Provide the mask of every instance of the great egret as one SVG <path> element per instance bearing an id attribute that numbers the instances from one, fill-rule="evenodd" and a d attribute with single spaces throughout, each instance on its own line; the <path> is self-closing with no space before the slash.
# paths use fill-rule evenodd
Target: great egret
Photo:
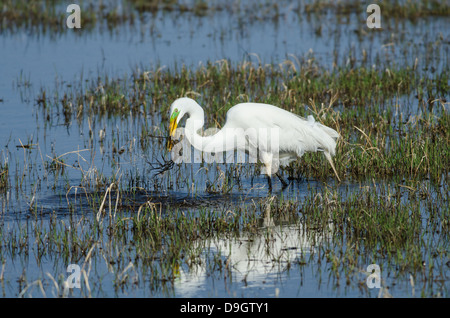
<path id="1" fill-rule="evenodd" d="M 186 114 L 190 117 L 186 120 L 184 133 L 191 145 L 198 150 L 209 153 L 216 153 L 234 150 L 242 150 L 248 153 L 258 154 L 258 158 L 265 166 L 265 173 L 268 177 L 269 189 L 272 189 L 271 176 L 275 173 L 285 188 L 287 184 L 277 172 L 279 166 L 285 166 L 300 157 L 306 152 L 313 152 L 322 151 L 329 162 L 338 180 L 340 180 L 331 157 L 335 155 L 336 141 L 339 135 L 335 130 L 317 122 L 310 116 L 306 119 L 272 105 L 260 103 L 240 103 L 229 109 L 226 116 L 226 122 L 222 129 L 212 136 L 203 136 L 198 133 L 204 126 L 204 112 L 201 106 L 191 98 L 184 97 L 175 100 L 172 104 L 170 110 L 170 138 L 175 137 L 175 131 L 180 121 Z M 271 129 L 277 129 L 278 140 L 273 140 L 273 135 L 267 132 Z M 243 133 L 246 138 L 241 138 Z M 167 148 L 172 148 L 170 143 Z"/>

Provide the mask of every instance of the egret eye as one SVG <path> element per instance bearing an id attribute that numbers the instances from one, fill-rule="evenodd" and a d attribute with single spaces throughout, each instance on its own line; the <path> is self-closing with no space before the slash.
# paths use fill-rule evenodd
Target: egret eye
<path id="1" fill-rule="evenodd" d="M 175 120 L 175 119 L 179 114 L 180 113 L 178 109 L 176 108 L 175 108 L 172 113 L 171 116 L 170 120 Z"/>

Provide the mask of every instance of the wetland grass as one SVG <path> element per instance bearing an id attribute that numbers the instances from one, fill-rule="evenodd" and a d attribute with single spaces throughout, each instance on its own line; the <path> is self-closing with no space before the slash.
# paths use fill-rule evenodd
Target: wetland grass
<path id="1" fill-rule="evenodd" d="M 213 275 L 217 272 L 231 279 L 237 275 L 232 269 L 236 265 L 226 252 L 217 250 L 223 239 L 236 242 L 259 241 L 268 251 L 275 237 L 270 228 L 288 232 L 282 225 L 298 227 L 297 233 L 310 242 L 299 256 L 289 249 L 271 255 L 272 262 L 292 271 L 306 265 L 314 267 L 329 266 L 335 286 L 361 285 L 365 278 L 363 264 L 379 264 L 391 275 L 425 283 L 421 293 L 428 296 L 439 283 L 448 257 L 448 168 L 449 157 L 448 72 L 444 71 L 434 75 L 422 72 L 413 66 L 395 67 L 387 65 L 375 68 L 358 65 L 327 70 L 318 64 L 278 65 L 245 62 L 234 64 L 224 60 L 191 69 L 184 66 L 178 69 L 156 68 L 150 71 L 135 71 L 130 77 L 114 79 L 107 77 L 99 77 L 76 90 L 64 97 L 64 103 L 53 99 L 47 90 L 43 118 L 48 118 L 47 113 L 68 113 L 69 119 L 75 116 L 81 124 L 88 117 L 91 129 L 104 118 L 132 116 L 142 127 L 136 129 L 140 147 L 126 148 L 124 154 L 141 159 L 140 152 L 164 153 L 167 112 L 170 102 L 180 96 L 187 95 L 198 99 L 207 108 L 208 123 L 220 125 L 228 108 L 241 101 L 250 100 L 272 103 L 301 115 L 313 114 L 318 120 L 338 129 L 342 137 L 336 157 L 338 174 L 345 176 L 344 184 L 338 187 L 325 185 L 333 174 L 321 161 L 321 157 L 310 153 L 284 171 L 293 179 L 324 181 L 325 187 L 318 189 L 309 189 L 303 202 L 281 197 L 276 200 L 262 199 L 259 204 L 235 203 L 230 206 L 221 204 L 202 207 L 198 203 L 191 206 L 154 199 L 155 192 L 143 190 L 153 188 L 157 193 L 195 186 L 189 192 L 194 199 L 203 192 L 212 195 L 228 195 L 240 187 L 240 181 L 253 175 L 258 168 L 201 164 L 196 168 L 182 164 L 161 173 L 158 180 L 146 177 L 132 168 L 114 179 L 106 179 L 96 188 L 85 184 L 86 211 L 93 211 L 98 218 L 84 217 L 72 224 L 78 229 L 67 232 L 62 224 L 52 225 L 53 235 L 43 235 L 49 242 L 39 246 L 52 246 L 69 262 L 71 258 L 80 262 L 91 248 L 90 257 L 99 263 L 102 258 L 113 273 L 117 292 L 148 284 L 153 292 L 164 291 L 170 294 L 182 273 L 204 271 Z M 4 233 L 4 241 L 14 242 L 2 248 L 17 255 L 25 245 L 17 236 L 7 239 L 10 234 Z M 107 146 L 126 144 L 127 134 L 106 131 L 115 141 L 101 140 Z M 268 205 L 274 223 L 261 223 Z M 198 171 L 205 171 L 207 182 L 199 181 Z M 389 278 L 384 278 L 384 286 L 393 285 Z M 412 112 L 410 104 L 415 104 L 419 112 Z M 295 257 L 286 259 L 284 255 L 290 251 Z M 65 103 L 78 110 L 72 112 Z M 359 187 L 350 186 L 355 182 L 360 183 Z M 51 252 L 39 250 L 42 255 Z"/>
<path id="2" fill-rule="evenodd" d="M 410 1 L 394 0 L 394 1 L 373 3 L 379 5 L 383 16 L 391 18 L 405 18 L 415 21 L 419 18 L 434 16 L 440 16 L 444 17 L 450 15 L 450 6 L 446 1 L 428 0 L 414 0 Z M 346 16 L 351 13 L 356 12 L 365 12 L 368 5 L 368 3 L 364 1 L 344 1 L 314 0 L 312 1 L 307 1 L 304 6 L 304 12 L 310 14 L 320 14 L 329 11 L 336 13 L 336 14 Z"/>
<path id="3" fill-rule="evenodd" d="M 320 230 L 328 227 L 331 222 L 333 230 L 333 239 L 331 245 L 324 249 L 327 261 L 337 261 L 336 276 L 343 272 L 348 278 L 357 275 L 360 270 L 359 264 L 382 264 L 386 268 L 395 268 L 396 275 L 403 276 L 413 275 L 417 281 L 425 282 L 430 279 L 439 284 L 439 280 L 435 276 L 440 276 L 445 270 L 445 260 L 449 257 L 446 249 L 448 232 L 442 228 L 449 213 L 448 206 L 439 208 L 427 206 L 426 201 L 418 192 L 408 194 L 408 200 L 403 193 L 408 190 L 400 186 L 395 187 L 374 185 L 374 187 L 367 186 L 344 197 L 335 192 L 321 193 L 311 193 L 302 208 L 301 215 L 307 225 Z M 438 274 L 431 274 L 425 269 L 436 265 Z M 433 195 L 448 197 L 448 193 L 441 193 L 438 188 Z M 439 221 L 435 219 L 437 210 L 439 210 Z M 440 198 L 435 202 L 442 202 L 448 199 Z"/>
<path id="4" fill-rule="evenodd" d="M 8 189 L 9 181 L 9 170 L 8 165 L 7 163 L 3 164 L 4 163 L 0 164 L 0 191 L 2 192 L 7 190 Z"/>
<path id="5" fill-rule="evenodd" d="M 140 66 L 127 75 L 116 77 L 104 73 L 70 82 L 56 82 L 54 91 L 44 86 L 34 98 L 37 125 L 50 133 L 57 126 L 65 126 L 73 139 L 81 135 L 77 149 L 62 150 L 52 147 L 48 155 L 42 154 L 40 144 L 46 142 L 29 136 L 16 150 L 18 155 L 10 159 L 15 139 L 8 141 L 0 168 L 0 258 L 2 295 L 76 297 L 119 296 L 125 295 L 176 296 L 177 287 L 193 280 L 189 275 L 197 274 L 205 280 L 250 285 L 251 266 L 261 263 L 280 272 L 313 272 L 317 279 L 317 290 L 352 286 L 363 295 L 372 296 L 365 285 L 367 264 L 379 264 L 382 269 L 383 287 L 389 287 L 392 295 L 409 295 L 409 291 L 395 290 L 399 282 L 414 282 L 416 293 L 422 296 L 448 296 L 449 237 L 450 227 L 448 178 L 450 157 L 449 86 L 448 52 L 442 34 L 425 40 L 426 54 L 418 56 L 409 54 L 416 49 L 400 48 L 394 63 L 388 53 L 359 59 L 353 50 L 336 58 L 332 66 L 327 67 L 311 52 L 301 56 L 289 56 L 281 63 L 224 60 L 207 62 L 198 66 Z M 165 149 L 170 103 L 181 95 L 194 98 L 205 108 L 208 126 L 221 126 L 229 107 L 247 101 L 270 103 L 303 116 L 312 115 L 319 121 L 338 130 L 341 136 L 335 159 L 336 169 L 344 182 L 335 183 L 332 172 L 319 155 L 307 154 L 284 171 L 292 179 L 291 187 L 284 193 L 251 192 L 258 188 L 259 165 L 239 164 L 168 164 L 169 156 Z M 252 16 L 256 20 L 282 16 L 282 7 L 269 2 L 256 5 L 252 2 L 240 8 L 211 2 L 143 1 L 123 1 L 143 11 L 182 14 L 213 15 L 220 11 L 233 10 L 243 15 L 256 8 Z M 40 23 L 54 25 L 64 18 L 57 6 L 64 8 L 63 2 L 34 2 L 27 18 L 20 12 L 30 9 L 24 1 L 6 1 L 0 13 L 1 32 Z M 431 1 L 382 4 L 382 10 L 390 10 L 393 16 L 416 17 L 448 15 L 448 4 Z M 87 28 L 105 18 L 110 28 L 141 16 L 127 6 L 122 12 L 95 5 L 83 18 Z M 315 1 L 291 10 L 319 14 L 325 10 L 359 12 L 358 3 L 345 9 L 342 2 Z M 80 264 L 82 278 L 80 290 L 66 288 L 67 264 Z M 17 87 L 29 88 L 28 80 L 19 79 Z M 280 239 L 282 248 L 275 248 Z"/>
<path id="6" fill-rule="evenodd" d="M 169 293 L 180 278 L 180 271 L 205 271 L 210 274 L 219 273 L 233 279 L 237 274 L 233 269 L 243 259 L 229 258 L 228 253 L 237 250 L 245 241 L 249 243 L 248 258 L 261 257 L 267 252 L 274 266 L 280 265 L 288 270 L 294 271 L 307 263 L 314 268 L 320 268 L 322 263 L 330 264 L 336 286 L 358 284 L 364 281 L 365 277 L 361 277 L 362 264 L 381 264 L 384 271 L 395 277 L 413 277 L 417 284 L 431 280 L 430 284 L 439 284 L 440 277 L 445 271 L 445 263 L 448 256 L 448 227 L 449 209 L 438 205 L 441 200 L 448 200 L 448 191 L 439 194 L 424 184 L 421 189 L 429 192 L 433 199 L 427 200 L 419 191 L 413 192 L 402 186 L 363 185 L 357 190 L 348 188 L 346 193 L 332 189 L 310 191 L 303 202 L 270 198 L 261 200 L 255 205 L 234 205 L 233 210 L 227 211 L 215 208 L 198 209 L 172 208 L 161 210 L 159 206 L 150 202 L 141 205 L 137 212 L 130 213 L 130 209 L 118 206 L 110 216 L 106 215 L 99 220 L 74 213 L 67 221 L 60 220 L 55 213 L 48 219 L 31 221 L 17 228 L 1 228 L 0 256 L 4 259 L 34 255 L 37 261 L 49 256 L 58 261 L 59 266 L 71 263 L 82 264 L 90 279 L 99 282 L 107 278 L 96 277 L 101 268 L 106 267 L 112 277 L 117 290 L 131 290 L 145 286 L 156 293 L 164 289 Z M 300 240 L 310 242 L 305 247 L 293 246 L 276 251 L 272 245 L 281 236 L 288 240 L 298 235 Z M 47 278 L 42 278 L 43 288 L 49 294 L 54 284 Z M 97 296 L 101 292 L 98 285 L 90 287 L 83 282 L 84 290 L 89 287 Z M 91 263 L 96 270 L 90 271 L 86 266 Z M 58 271 L 48 274 L 58 278 Z M 428 294 L 428 289 L 424 285 L 423 292 Z M 386 285 L 391 284 L 386 276 Z M 61 281 L 59 289 L 64 289 Z"/>
<path id="7" fill-rule="evenodd" d="M 82 24 L 83 30 L 92 30 L 97 26 L 110 30 L 127 24 L 131 26 L 135 25 L 138 20 L 143 22 L 147 17 L 154 18 L 158 13 L 178 15 L 182 14 L 189 15 L 196 17 L 212 17 L 223 12 L 237 16 L 240 26 L 250 23 L 257 23 L 263 21 L 272 21 L 277 23 L 291 13 L 295 14 L 301 19 L 302 15 L 321 15 L 331 13 L 343 17 L 353 14 L 365 14 L 368 4 L 363 1 L 330 1 L 315 0 L 304 3 L 294 3 L 286 0 L 274 2 L 270 1 L 215 1 L 193 0 L 189 1 L 167 0 L 123 0 L 118 3 L 113 1 L 104 1 L 100 3 L 93 1 L 81 1 L 80 6 L 83 13 Z M 0 33 L 22 29 L 28 29 L 34 32 L 54 35 L 66 31 L 61 26 L 67 18 L 66 5 L 63 1 L 40 0 L 31 2 L 23 0 L 4 0 L 0 13 Z M 388 18 L 384 21 L 399 19 L 408 19 L 414 22 L 421 18 L 430 17 L 444 17 L 450 15 L 450 6 L 446 1 L 428 0 L 415 0 L 411 1 L 394 1 L 379 3 L 383 16 Z M 316 33 L 321 34 L 321 26 Z"/>
<path id="8" fill-rule="evenodd" d="M 245 62 L 234 64 L 224 60 L 191 69 L 183 66 L 179 69 L 165 70 L 161 68 L 144 72 L 136 71 L 129 77 L 116 79 L 101 77 L 64 96 L 62 100 L 46 97 L 46 107 L 41 107 L 44 118 L 52 118 L 56 112 L 64 114 L 64 122 L 70 121 L 76 116 L 77 120 L 88 117 L 89 127 L 95 127 L 97 121 L 118 116 L 132 116 L 142 128 L 133 139 L 139 140 L 141 151 L 164 154 L 168 108 L 172 101 L 181 96 L 191 96 L 204 106 L 209 126 L 219 126 L 225 121 L 225 115 L 228 109 L 239 102 L 250 101 L 273 104 L 303 116 L 311 114 L 319 121 L 338 130 L 342 137 L 337 147 L 336 166 L 338 173 L 345 175 L 347 179 L 396 177 L 401 179 L 418 180 L 429 178 L 438 184 L 448 174 L 449 150 L 449 119 L 447 98 L 449 77 L 448 70 L 433 74 L 424 74 L 412 66 L 398 67 L 381 66 L 376 68 L 368 68 L 363 65 L 351 67 L 340 67 L 329 70 L 315 63 L 305 65 L 300 61 L 298 66 L 266 65 Z M 314 154 L 307 154 L 298 163 L 287 169 L 292 177 L 299 176 L 324 180 L 330 176 L 330 169 Z M 118 140 L 129 147 L 123 146 L 121 151 L 132 148 L 128 138 L 116 131 L 117 138 L 112 145 L 113 156 L 117 156 Z M 138 150 L 135 146 L 130 154 L 139 157 Z M 410 109 L 410 104 L 416 104 L 419 112 Z M 416 95 L 416 102 L 408 97 Z M 153 126 L 153 132 L 148 131 L 149 126 Z M 151 162 L 157 160 L 153 155 Z M 44 95 L 37 98 L 42 101 Z"/>

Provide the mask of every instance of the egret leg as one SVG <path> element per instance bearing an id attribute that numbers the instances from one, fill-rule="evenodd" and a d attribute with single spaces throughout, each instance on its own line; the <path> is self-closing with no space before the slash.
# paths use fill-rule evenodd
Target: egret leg
<path id="1" fill-rule="evenodd" d="M 269 175 L 267 175 L 268 186 L 269 188 L 269 192 L 272 192 L 272 187 L 271 176 Z"/>
<path id="2" fill-rule="evenodd" d="M 288 186 L 288 184 L 281 175 L 277 172 L 276 171 L 276 175 L 281 182 L 283 186 L 283 189 Z"/>

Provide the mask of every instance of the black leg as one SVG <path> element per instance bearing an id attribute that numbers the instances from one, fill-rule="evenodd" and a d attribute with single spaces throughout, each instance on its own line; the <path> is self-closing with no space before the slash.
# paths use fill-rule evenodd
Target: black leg
<path id="1" fill-rule="evenodd" d="M 271 176 L 267 175 L 268 186 L 269 188 L 269 192 L 272 192 L 272 187 Z"/>
<path id="2" fill-rule="evenodd" d="M 283 186 L 283 189 L 287 187 L 288 185 L 288 184 L 281 175 L 277 172 L 276 171 L 276 175 L 281 182 Z"/>

